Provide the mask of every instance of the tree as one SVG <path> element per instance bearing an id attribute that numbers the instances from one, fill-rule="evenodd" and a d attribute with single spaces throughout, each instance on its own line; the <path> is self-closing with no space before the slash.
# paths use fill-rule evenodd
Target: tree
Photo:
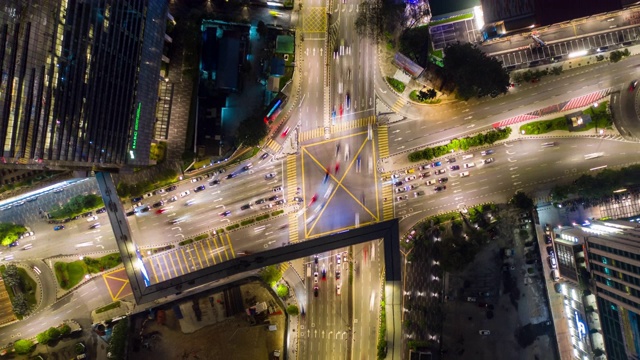
<path id="1" fill-rule="evenodd" d="M 515 194 L 510 201 L 510 203 L 514 205 L 520 209 L 529 211 L 533 209 L 534 204 L 532 199 L 525 194 L 524 192 L 519 191 L 515 193 Z"/>
<path id="2" fill-rule="evenodd" d="M 59 339 L 61 335 L 61 333 L 59 329 L 55 327 L 50 327 L 46 332 L 48 337 L 50 341 L 55 341 Z"/>
<path id="3" fill-rule="evenodd" d="M 263 21 L 261 20 L 260 20 L 257 25 L 257 31 L 258 35 L 262 38 L 266 36 L 268 31 L 267 27 Z"/>
<path id="4" fill-rule="evenodd" d="M 286 285 L 282 284 L 279 284 L 276 290 L 277 295 L 282 298 L 286 298 L 289 294 L 289 289 Z"/>
<path id="5" fill-rule="evenodd" d="M 470 43 L 458 43 L 447 45 L 444 51 L 444 73 L 446 82 L 452 81 L 456 85 L 458 95 L 466 100 L 472 97 L 481 97 L 492 94 L 503 94 L 507 92 L 510 84 L 509 75 L 498 60 L 488 56 L 474 45 Z"/>
<path id="6" fill-rule="evenodd" d="M 276 282 L 280 280 L 282 276 L 282 274 L 279 270 L 275 265 L 271 265 L 266 267 L 261 270 L 260 275 L 263 281 L 269 285 L 270 287 L 274 286 Z"/>
<path id="7" fill-rule="evenodd" d="M 6 246 L 17 240 L 22 233 L 26 232 L 26 228 L 21 225 L 17 225 L 6 223 L 0 223 L 0 237 L 1 245 Z"/>
<path id="8" fill-rule="evenodd" d="M 50 339 L 49 338 L 47 334 L 47 330 L 36 335 L 36 339 L 40 344 L 44 344 L 48 343 Z"/>
<path id="9" fill-rule="evenodd" d="M 236 132 L 236 143 L 239 147 L 240 144 L 251 147 L 259 145 L 260 141 L 267 135 L 268 130 L 267 126 L 261 118 L 255 117 L 249 117 L 244 120 L 240 123 Z"/>
<path id="10" fill-rule="evenodd" d="M 30 340 L 26 339 L 19 339 L 21 340 L 17 340 L 14 344 L 14 348 L 17 354 L 27 354 L 32 351 L 34 347 L 34 343 Z"/>
<path id="11" fill-rule="evenodd" d="M 120 360 L 124 359 L 126 342 L 128 327 L 128 319 L 126 318 L 119 321 L 113 328 L 112 336 L 109 342 L 108 351 L 107 356 L 111 359 Z"/>
<path id="12" fill-rule="evenodd" d="M 429 26 L 420 26 L 422 27 L 407 29 L 402 33 L 399 39 L 399 51 L 413 61 L 422 67 L 427 67 L 429 60 L 430 41 Z"/>
<path id="13" fill-rule="evenodd" d="M 609 58 L 612 63 L 616 63 L 622 59 L 622 53 L 618 51 L 613 51 L 612 53 L 611 51 Z"/>
<path id="14" fill-rule="evenodd" d="M 299 314 L 299 310 L 297 306 L 295 305 L 290 305 L 286 308 L 287 314 L 288 314 L 292 316 L 296 316 Z"/>
<path id="15" fill-rule="evenodd" d="M 368 37 L 369 39 L 376 40 L 382 37 L 384 33 L 384 22 L 383 20 L 384 16 L 381 1 L 371 0 L 364 0 L 361 4 L 355 23 L 356 31 L 360 36 Z"/>
<path id="16" fill-rule="evenodd" d="M 66 324 L 63 324 L 63 325 L 59 327 L 60 333 L 61 336 L 65 336 L 69 334 L 70 334 L 71 330 L 70 326 Z"/>
<path id="17" fill-rule="evenodd" d="M 14 296 L 14 298 L 12 304 L 12 308 L 13 312 L 17 315 L 22 316 L 28 313 L 29 309 L 28 303 L 24 294 L 20 293 L 19 293 Z"/>

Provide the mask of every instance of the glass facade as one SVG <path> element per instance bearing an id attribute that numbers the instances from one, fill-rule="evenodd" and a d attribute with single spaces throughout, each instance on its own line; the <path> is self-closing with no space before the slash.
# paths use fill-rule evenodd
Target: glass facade
<path id="1" fill-rule="evenodd" d="M 66 167 L 81 167 L 116 168 L 128 165 L 148 165 L 156 102 L 166 14 L 166 2 L 145 0 L 33 0 L 28 3 L 18 0 L 6 0 L 0 10 L 0 66 L 2 77 L 0 83 L 0 140 L 1 160 L 5 163 Z"/>

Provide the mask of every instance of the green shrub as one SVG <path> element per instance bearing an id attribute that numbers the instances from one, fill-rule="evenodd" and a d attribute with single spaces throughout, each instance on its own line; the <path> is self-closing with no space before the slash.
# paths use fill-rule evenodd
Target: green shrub
<path id="1" fill-rule="evenodd" d="M 492 144 L 497 141 L 507 139 L 511 132 L 511 128 L 509 127 L 503 129 L 492 130 L 485 133 L 481 133 L 460 139 L 455 138 L 451 140 L 449 144 L 424 149 L 424 150 L 411 153 L 408 155 L 408 159 L 412 162 L 417 162 L 423 160 L 429 160 L 440 157 L 453 151 L 466 150 L 470 148 L 485 145 Z"/>
<path id="2" fill-rule="evenodd" d="M 269 214 L 266 214 L 259 216 L 254 220 L 259 221 L 264 220 L 269 218 L 270 216 Z"/>
<path id="3" fill-rule="evenodd" d="M 78 195 L 73 197 L 61 207 L 59 206 L 55 207 L 48 212 L 52 219 L 61 219 L 70 218 L 104 206 L 102 198 L 98 195 L 92 194 L 86 195 Z"/>
<path id="4" fill-rule="evenodd" d="M 34 345 L 33 341 L 25 339 L 19 339 L 21 340 L 17 340 L 14 344 L 14 348 L 17 354 L 27 354 L 33 350 L 34 349 Z"/>
<path id="5" fill-rule="evenodd" d="M 225 229 L 228 231 L 231 231 L 236 229 L 240 227 L 240 225 L 238 224 L 234 224 L 229 226 L 228 225 Z"/>
<path id="6" fill-rule="evenodd" d="M 272 213 L 271 214 L 272 217 L 276 217 L 277 216 L 284 213 L 284 210 L 279 210 L 277 211 L 276 211 Z"/>
<path id="7" fill-rule="evenodd" d="M 108 311 L 109 310 L 115 309 L 120 307 L 121 304 L 120 301 L 117 301 L 102 307 L 95 310 L 96 314 Z"/>
<path id="8" fill-rule="evenodd" d="M 182 246 L 190 244 L 194 242 L 194 239 L 189 239 L 179 242 L 179 245 Z"/>
<path id="9" fill-rule="evenodd" d="M 199 241 L 207 238 L 209 235 L 205 233 L 206 234 L 202 234 L 197 236 L 192 240 L 196 241 Z"/>
<path id="10" fill-rule="evenodd" d="M 403 93 L 405 89 L 406 85 L 402 82 L 398 80 L 391 77 L 386 77 L 386 79 L 390 86 L 396 91 L 400 93 Z"/>
<path id="11" fill-rule="evenodd" d="M 255 222 L 255 219 L 246 219 L 248 220 L 241 221 L 240 225 L 243 226 L 245 226 L 251 224 Z"/>

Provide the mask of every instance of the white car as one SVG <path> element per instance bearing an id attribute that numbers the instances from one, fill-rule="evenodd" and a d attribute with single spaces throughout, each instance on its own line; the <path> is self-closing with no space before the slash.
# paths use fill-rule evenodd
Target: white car
<path id="1" fill-rule="evenodd" d="M 97 216 L 92 216 L 87 218 L 87 222 L 92 222 L 98 219 Z"/>
<path id="2" fill-rule="evenodd" d="M 318 272 L 314 272 L 314 283 L 318 283 Z"/>
<path id="3" fill-rule="evenodd" d="M 422 165 L 418 167 L 419 170 L 423 170 L 430 169 L 431 167 L 431 165 L 429 164 L 425 164 L 427 165 Z"/>
<path id="4" fill-rule="evenodd" d="M 415 198 L 416 197 L 417 197 L 425 195 L 425 192 L 423 191 L 417 191 L 413 193 Z"/>
<path id="5" fill-rule="evenodd" d="M 399 201 L 403 201 L 408 199 L 408 195 L 403 195 L 405 196 L 400 196 L 396 197 L 396 200 Z"/>
<path id="6" fill-rule="evenodd" d="M 169 202 L 173 202 L 177 201 L 178 197 L 177 199 L 177 196 L 172 196 L 174 197 L 169 198 Z"/>
<path id="7" fill-rule="evenodd" d="M 460 173 L 460 177 L 468 177 L 469 175 L 469 171 L 465 171 L 465 172 Z"/>
<path id="8" fill-rule="evenodd" d="M 432 180 L 427 180 L 425 183 L 427 186 L 432 185 L 436 183 L 436 180 L 434 179 L 430 179 Z"/>
<path id="9" fill-rule="evenodd" d="M 181 193 L 180 194 L 181 197 L 184 197 L 190 194 L 190 191 L 188 190 L 186 191 L 185 191 Z"/>
<path id="10" fill-rule="evenodd" d="M 412 175 L 407 177 L 406 176 L 405 181 L 408 181 L 406 182 L 414 180 L 416 179 L 416 176 L 414 175 Z"/>
<path id="11" fill-rule="evenodd" d="M 273 188 L 273 192 L 280 192 L 282 191 L 282 187 L 280 186 Z"/>
<path id="12" fill-rule="evenodd" d="M 464 164 L 464 168 L 470 168 L 475 167 L 475 165 L 472 161 L 471 163 L 466 163 Z"/>
<path id="13" fill-rule="evenodd" d="M 341 258 L 340 254 L 337 254 L 336 256 L 338 266 L 341 262 Z"/>
<path id="14" fill-rule="evenodd" d="M 489 155 L 494 153 L 494 150 L 490 149 L 491 150 L 482 151 L 481 154 L 483 156 Z"/>
<path id="15" fill-rule="evenodd" d="M 341 284 L 337 284 L 337 295 L 341 295 Z"/>
<path id="16" fill-rule="evenodd" d="M 399 187 L 395 189 L 396 194 L 397 193 L 400 193 L 405 192 L 405 189 L 401 187 Z"/>
<path id="17" fill-rule="evenodd" d="M 22 235 L 25 237 L 33 236 L 34 234 L 34 232 L 33 231 L 30 231 L 26 232 Z"/>

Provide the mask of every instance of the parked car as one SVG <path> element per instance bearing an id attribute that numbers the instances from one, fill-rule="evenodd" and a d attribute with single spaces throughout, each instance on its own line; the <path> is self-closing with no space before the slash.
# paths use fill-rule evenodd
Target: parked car
<path id="1" fill-rule="evenodd" d="M 54 231 L 57 231 L 65 229 L 65 226 L 63 225 L 58 225 L 54 227 Z"/>

